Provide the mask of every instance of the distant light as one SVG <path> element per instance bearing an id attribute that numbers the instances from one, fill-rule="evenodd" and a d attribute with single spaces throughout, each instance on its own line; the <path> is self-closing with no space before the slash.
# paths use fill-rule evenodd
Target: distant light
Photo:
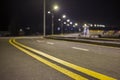
<path id="1" fill-rule="evenodd" d="M 84 26 L 87 26 L 87 24 L 84 24 Z"/>
<path id="2" fill-rule="evenodd" d="M 30 30 L 30 27 L 26 27 L 27 30 Z"/>
<path id="3" fill-rule="evenodd" d="M 60 27 L 58 27 L 57 30 L 60 31 Z"/>
<path id="4" fill-rule="evenodd" d="M 80 27 L 79 30 L 80 31 L 81 31 Z"/>
<path id="5" fill-rule="evenodd" d="M 64 24 L 67 24 L 65 21 Z"/>
<path id="6" fill-rule="evenodd" d="M 105 25 L 102 26 L 105 27 Z"/>
<path id="7" fill-rule="evenodd" d="M 98 25 L 97 23 L 97 27 L 100 27 L 99 23 Z"/>
<path id="8" fill-rule="evenodd" d="M 48 14 L 51 14 L 51 11 L 48 11 Z"/>
<path id="9" fill-rule="evenodd" d="M 76 27 L 74 24 L 73 27 Z"/>
<path id="10" fill-rule="evenodd" d="M 91 27 L 94 27 L 92 26 L 94 25 L 90 24 Z"/>
<path id="11" fill-rule="evenodd" d="M 24 30 L 21 29 L 18 31 L 22 32 Z"/>
<path id="12" fill-rule="evenodd" d="M 94 24 L 95 27 L 98 25 Z"/>
<path id="13" fill-rule="evenodd" d="M 70 26 L 70 24 L 67 24 L 67 26 Z"/>
<path id="14" fill-rule="evenodd" d="M 61 21 L 61 19 L 58 19 L 58 21 Z"/>
<path id="15" fill-rule="evenodd" d="M 62 18 L 66 18 L 66 15 L 63 15 Z"/>
<path id="16" fill-rule="evenodd" d="M 59 9 L 58 5 L 54 5 L 53 10 L 58 10 Z"/>
<path id="17" fill-rule="evenodd" d="M 78 23 L 75 23 L 75 26 L 78 26 Z"/>
<path id="18" fill-rule="evenodd" d="M 105 27 L 105 25 L 99 24 L 94 24 L 94 27 Z"/>
<path id="19" fill-rule="evenodd" d="M 84 24 L 83 26 L 84 28 L 88 28 L 89 27 L 88 24 Z"/>
<path id="20" fill-rule="evenodd" d="M 101 27 L 105 27 L 105 25 L 101 25 Z"/>
<path id="21" fill-rule="evenodd" d="M 71 26 L 73 23 L 74 22 L 70 22 Z"/>
<path id="22" fill-rule="evenodd" d="M 67 22 L 70 22 L 70 19 L 67 19 Z"/>

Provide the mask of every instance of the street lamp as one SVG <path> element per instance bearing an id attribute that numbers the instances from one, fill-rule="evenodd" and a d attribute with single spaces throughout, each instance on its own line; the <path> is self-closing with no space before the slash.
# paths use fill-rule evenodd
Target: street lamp
<path id="1" fill-rule="evenodd" d="M 67 23 L 68 22 L 64 22 L 65 26 Z"/>
<path id="2" fill-rule="evenodd" d="M 57 11 L 59 9 L 58 5 L 54 5 L 52 11 L 47 11 L 49 12 L 47 13 L 52 15 L 52 26 L 51 24 L 52 28 L 52 36 L 54 33 L 54 11 Z"/>
<path id="3" fill-rule="evenodd" d="M 49 12 L 48 10 L 48 14 L 51 14 L 50 10 Z"/>
<path id="4" fill-rule="evenodd" d="M 62 22 L 64 21 L 62 20 L 66 18 L 66 15 L 62 15 L 62 18 L 58 20 L 61 22 L 61 34 L 63 34 L 63 24 L 66 24 L 66 22 Z"/>
<path id="5" fill-rule="evenodd" d="M 61 19 L 58 19 L 58 21 L 61 21 Z"/>
<path id="6" fill-rule="evenodd" d="M 76 32 L 76 28 L 78 25 L 78 23 L 75 23 L 73 24 L 74 32 Z"/>
<path id="7" fill-rule="evenodd" d="M 75 26 L 78 26 L 78 23 L 75 23 Z"/>
<path id="8" fill-rule="evenodd" d="M 58 10 L 59 9 L 58 5 L 54 5 L 53 10 Z"/>
<path id="9" fill-rule="evenodd" d="M 67 22 L 70 22 L 70 19 L 67 19 Z"/>
<path id="10" fill-rule="evenodd" d="M 62 18 L 65 19 L 66 17 L 66 15 L 63 15 Z"/>
<path id="11" fill-rule="evenodd" d="M 74 22 L 70 22 L 71 26 L 73 23 Z"/>

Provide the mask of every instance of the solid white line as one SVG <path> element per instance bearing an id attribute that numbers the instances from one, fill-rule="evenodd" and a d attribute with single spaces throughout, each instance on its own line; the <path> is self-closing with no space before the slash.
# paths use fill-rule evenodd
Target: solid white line
<path id="1" fill-rule="evenodd" d="M 71 47 L 74 49 L 86 51 L 88 51 L 90 50 L 82 48 L 76 47 Z"/>
<path id="2" fill-rule="evenodd" d="M 51 42 L 47 42 L 47 44 L 53 45 L 55 44 Z"/>

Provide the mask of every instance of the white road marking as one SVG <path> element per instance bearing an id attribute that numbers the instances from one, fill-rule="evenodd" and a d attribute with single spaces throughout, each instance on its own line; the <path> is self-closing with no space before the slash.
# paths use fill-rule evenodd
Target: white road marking
<path id="1" fill-rule="evenodd" d="M 82 48 L 76 47 L 71 47 L 74 49 L 86 51 L 88 51 L 90 50 Z"/>
<path id="2" fill-rule="evenodd" d="M 45 42 L 43 41 L 37 40 L 37 42 L 42 43 L 40 42 Z"/>
<path id="3" fill-rule="evenodd" d="M 52 45 L 53 45 L 55 44 L 51 42 L 47 42 L 47 44 Z"/>

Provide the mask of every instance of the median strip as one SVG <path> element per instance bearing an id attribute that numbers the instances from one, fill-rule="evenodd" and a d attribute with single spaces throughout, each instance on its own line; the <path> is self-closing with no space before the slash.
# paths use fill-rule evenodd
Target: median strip
<path id="1" fill-rule="evenodd" d="M 115 43 L 101 43 L 101 42 L 95 42 L 95 41 L 92 41 L 85 38 L 85 39 L 83 38 L 83 39 L 76 39 L 76 38 L 67 38 L 67 37 L 44 37 L 49 39 L 54 39 L 54 40 L 63 40 L 63 41 L 82 42 L 82 43 L 87 43 L 87 44 L 102 45 L 102 46 L 116 47 L 116 48 L 119 48 L 120 47 L 120 44 L 115 44 Z M 94 39 L 94 40 L 98 40 L 98 39 Z M 83 40 L 84 39 L 84 40 Z M 86 40 L 85 40 L 86 39 Z"/>
<path id="2" fill-rule="evenodd" d="M 61 64 L 68 67 L 81 72 L 93 77 L 101 80 L 117 80 L 117 79 L 104 75 L 94 71 L 81 67 L 73 64 L 65 61 L 52 56 L 44 53 L 42 52 L 29 47 L 19 43 L 14 40 L 13 41 L 14 43 L 23 47 L 34 52 L 47 58 Z"/>

